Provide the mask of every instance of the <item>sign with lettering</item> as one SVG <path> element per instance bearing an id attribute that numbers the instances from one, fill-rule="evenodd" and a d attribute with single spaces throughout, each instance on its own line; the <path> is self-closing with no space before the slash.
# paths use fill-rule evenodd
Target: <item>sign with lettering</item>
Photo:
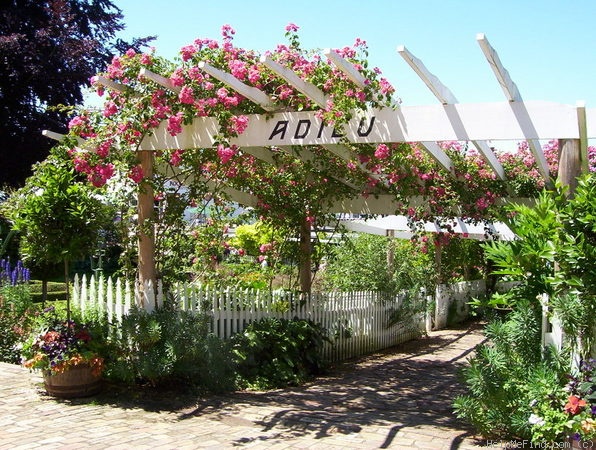
<path id="1" fill-rule="evenodd" d="M 353 118 L 341 130 L 324 123 L 314 111 L 298 112 L 287 112 L 265 115 L 249 115 L 249 123 L 245 132 L 230 142 L 241 147 L 294 146 L 339 144 L 344 139 L 353 143 L 380 143 L 403 142 L 500 140 L 557 139 L 579 139 L 576 107 L 548 102 L 500 102 L 493 103 L 414 106 L 406 106 L 395 109 L 387 108 L 355 113 Z M 212 147 L 219 128 L 215 118 L 196 118 L 191 125 L 184 126 L 181 135 L 171 136 L 167 130 L 167 123 L 162 123 L 153 134 L 143 141 L 140 149 L 149 150 Z M 596 138 L 596 125 L 588 124 L 588 138 Z M 588 115 L 593 115 L 595 111 L 587 110 Z"/>

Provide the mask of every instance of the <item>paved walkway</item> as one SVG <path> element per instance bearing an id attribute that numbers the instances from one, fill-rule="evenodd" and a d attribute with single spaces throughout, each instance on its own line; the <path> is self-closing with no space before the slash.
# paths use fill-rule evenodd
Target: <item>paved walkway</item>
<path id="1" fill-rule="evenodd" d="M 454 416 L 451 406 L 452 399 L 463 390 L 456 373 L 482 338 L 479 326 L 453 330 L 443 330 L 376 355 L 343 365 L 329 375 L 303 387 L 264 392 L 240 392 L 232 395 L 201 398 L 190 396 L 155 397 L 146 395 L 104 393 L 88 399 L 57 400 L 45 395 L 39 377 L 18 366 L 0 363 L 0 449 L 219 449 L 242 448 L 267 449 L 372 449 L 381 448 L 404 449 L 470 449 L 486 446 L 486 442 L 474 439 L 472 431 Z"/>

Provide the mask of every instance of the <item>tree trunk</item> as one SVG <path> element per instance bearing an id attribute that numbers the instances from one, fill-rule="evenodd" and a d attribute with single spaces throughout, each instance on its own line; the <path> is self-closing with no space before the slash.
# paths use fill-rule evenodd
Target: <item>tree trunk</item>
<path id="1" fill-rule="evenodd" d="M 68 260 L 64 258 L 64 277 L 66 292 L 66 303 L 67 317 L 67 321 L 71 321 L 71 307 L 70 303 L 69 284 L 69 269 Z"/>
<path id="2" fill-rule="evenodd" d="M 310 223 L 304 220 L 300 227 L 299 265 L 299 272 L 300 288 L 302 293 L 309 294 L 311 290 L 312 279 L 311 274 L 312 253 L 311 234 L 311 228 Z"/>

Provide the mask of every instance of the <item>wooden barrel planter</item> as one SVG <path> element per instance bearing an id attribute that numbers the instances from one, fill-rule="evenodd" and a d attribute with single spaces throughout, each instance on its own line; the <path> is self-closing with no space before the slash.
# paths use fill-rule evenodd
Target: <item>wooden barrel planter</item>
<path id="1" fill-rule="evenodd" d="M 94 373 L 92 365 L 82 364 L 70 367 L 62 373 L 53 373 L 49 371 L 44 371 L 43 376 L 45 388 L 49 395 L 61 398 L 76 398 L 85 397 L 97 394 L 101 389 L 101 374 Z"/>

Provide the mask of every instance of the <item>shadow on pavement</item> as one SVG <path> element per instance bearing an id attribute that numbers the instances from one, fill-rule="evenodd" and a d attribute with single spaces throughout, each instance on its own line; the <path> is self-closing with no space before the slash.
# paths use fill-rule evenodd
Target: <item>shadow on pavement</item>
<path id="1" fill-rule="evenodd" d="M 303 386 L 264 392 L 241 391 L 226 395 L 201 396 L 195 392 L 176 389 L 125 389 L 115 386 L 110 386 L 94 398 L 63 401 L 75 404 L 106 404 L 121 408 L 140 408 L 150 411 L 164 411 L 172 413 L 177 420 L 181 421 L 198 416 L 233 425 L 257 425 L 263 431 L 258 437 L 237 439 L 235 443 L 240 446 L 255 441 L 264 441 L 285 436 L 294 438 L 307 435 L 320 439 L 330 435 L 359 433 L 364 426 L 379 425 L 389 429 L 381 448 L 389 448 L 402 429 L 428 426 L 442 430 L 449 430 L 453 435 L 451 448 L 458 448 L 459 443 L 472 434 L 472 430 L 454 416 L 452 405 L 454 398 L 465 391 L 457 376 L 467 358 L 481 340 L 480 331 L 481 325 L 474 323 L 408 342 L 379 353 L 340 364 L 327 375 Z M 472 333 L 477 338 L 466 340 Z"/>

